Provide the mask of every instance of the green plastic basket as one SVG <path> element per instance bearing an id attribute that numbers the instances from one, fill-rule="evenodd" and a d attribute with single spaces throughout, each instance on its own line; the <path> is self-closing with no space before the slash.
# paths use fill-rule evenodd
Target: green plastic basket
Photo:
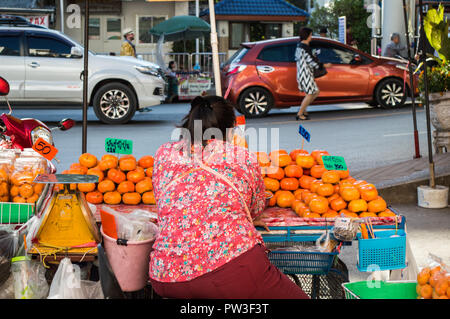
<path id="1" fill-rule="evenodd" d="M 343 283 L 342 286 L 345 292 L 346 299 L 417 299 L 417 295 L 416 290 L 417 282 L 411 281 L 406 281 L 386 282 L 380 281 L 379 287 L 375 288 L 370 288 L 367 281 L 358 281 L 360 282 Z M 376 286 L 376 283 L 372 282 L 371 284 Z"/>
<path id="2" fill-rule="evenodd" d="M 0 202 L 0 224 L 22 224 L 27 222 L 33 215 L 35 211 L 35 204 L 19 203 Z"/>

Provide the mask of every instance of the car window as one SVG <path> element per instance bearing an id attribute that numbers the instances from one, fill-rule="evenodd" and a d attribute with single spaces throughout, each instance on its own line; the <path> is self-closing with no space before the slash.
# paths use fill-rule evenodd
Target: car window
<path id="1" fill-rule="evenodd" d="M 54 38 L 37 36 L 27 36 L 28 52 L 28 56 L 42 57 L 65 58 L 70 58 L 71 54 L 71 46 L 64 42 Z"/>
<path id="2" fill-rule="evenodd" d="M 297 43 L 291 43 L 287 44 L 266 47 L 259 53 L 258 59 L 265 61 L 274 62 L 295 62 L 295 54 Z"/>
<path id="3" fill-rule="evenodd" d="M 355 52 L 347 49 L 332 45 L 320 44 L 312 44 L 311 46 L 313 53 L 315 53 L 319 60 L 324 63 L 341 64 L 351 64 L 354 59 Z"/>
<path id="4" fill-rule="evenodd" d="M 21 38 L 17 36 L 12 36 L 0 35 L 0 56 L 20 56 L 20 40 Z"/>
<path id="5" fill-rule="evenodd" d="M 224 66 L 231 64 L 238 63 L 242 60 L 249 50 L 248 48 L 242 47 L 232 55 L 223 65 Z"/>

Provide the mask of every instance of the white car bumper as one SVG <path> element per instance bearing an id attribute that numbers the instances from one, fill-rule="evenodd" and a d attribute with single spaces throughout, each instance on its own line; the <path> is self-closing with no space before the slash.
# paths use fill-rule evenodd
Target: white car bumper
<path id="1" fill-rule="evenodd" d="M 166 83 L 162 78 L 158 78 L 153 76 L 143 74 L 137 77 L 138 82 L 133 84 L 135 89 L 139 106 L 139 110 L 147 107 L 159 105 L 163 103 L 166 98 L 165 89 Z"/>

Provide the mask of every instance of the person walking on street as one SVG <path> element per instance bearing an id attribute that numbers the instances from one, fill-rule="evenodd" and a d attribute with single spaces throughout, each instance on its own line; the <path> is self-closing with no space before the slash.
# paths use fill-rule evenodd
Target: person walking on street
<path id="1" fill-rule="evenodd" d="M 178 87 L 179 83 L 176 72 L 177 66 L 176 62 L 174 61 L 170 61 L 168 65 L 167 77 L 168 79 L 168 87 L 167 102 L 170 103 L 174 102 L 178 97 Z"/>
<path id="2" fill-rule="evenodd" d="M 134 39 L 134 33 L 132 29 L 126 29 L 123 34 L 124 40 L 121 47 L 120 55 L 123 56 L 131 56 L 136 57 L 136 50 L 135 46 L 132 42 Z"/>
<path id="3" fill-rule="evenodd" d="M 394 32 L 391 36 L 391 41 L 386 47 L 383 55 L 387 57 L 398 57 L 398 56 L 402 57 L 401 51 L 405 50 L 406 46 L 400 44 L 400 34 Z"/>
<path id="4" fill-rule="evenodd" d="M 300 30 L 300 42 L 297 46 L 295 56 L 297 67 L 297 80 L 299 89 L 301 92 L 305 92 L 306 96 L 302 100 L 301 106 L 295 120 L 309 120 L 308 115 L 306 111 L 307 107 L 318 97 L 320 91 L 314 79 L 314 71 L 324 70 L 324 68 L 332 66 L 329 64 L 322 64 L 317 57 L 313 55 L 312 51 L 309 45 L 312 39 L 312 29 L 305 27 Z M 322 74 L 322 75 L 326 74 L 326 71 Z"/>

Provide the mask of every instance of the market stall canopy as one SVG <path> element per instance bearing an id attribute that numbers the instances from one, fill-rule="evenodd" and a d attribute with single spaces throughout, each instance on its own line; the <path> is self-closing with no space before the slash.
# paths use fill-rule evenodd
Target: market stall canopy
<path id="1" fill-rule="evenodd" d="M 175 16 L 157 25 L 150 30 L 150 33 L 158 38 L 162 35 L 164 35 L 164 40 L 169 41 L 190 40 L 206 36 L 209 36 L 211 29 L 209 24 L 203 20 L 194 16 Z"/>

